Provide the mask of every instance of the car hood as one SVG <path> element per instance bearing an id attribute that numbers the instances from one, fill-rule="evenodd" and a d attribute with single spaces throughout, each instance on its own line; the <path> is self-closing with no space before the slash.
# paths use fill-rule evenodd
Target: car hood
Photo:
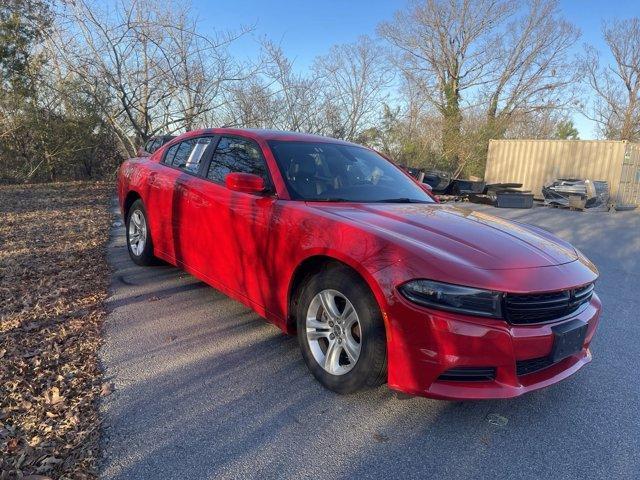
<path id="1" fill-rule="evenodd" d="M 314 207 L 333 215 L 353 221 L 370 230 L 400 242 L 413 249 L 417 249 L 422 256 L 435 257 L 439 260 L 447 260 L 472 267 L 490 270 L 535 268 L 560 265 L 577 260 L 578 254 L 570 244 L 539 228 L 507 220 L 469 209 L 436 204 L 315 204 Z"/>

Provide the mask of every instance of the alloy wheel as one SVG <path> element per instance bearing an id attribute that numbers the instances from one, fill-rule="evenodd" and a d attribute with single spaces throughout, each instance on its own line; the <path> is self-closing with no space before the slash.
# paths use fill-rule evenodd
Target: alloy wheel
<path id="1" fill-rule="evenodd" d="M 360 355 L 362 342 L 360 321 L 357 313 L 351 301 L 339 291 L 331 289 L 325 289 L 315 295 L 309 306 L 306 317 L 306 338 L 312 354 L 317 363 L 326 371 L 333 375 L 342 375 L 352 370 L 356 364 Z"/>
<path id="2" fill-rule="evenodd" d="M 140 256 L 144 250 L 147 237 L 147 231 L 146 220 L 141 210 L 135 210 L 131 215 L 128 228 L 129 238 L 129 245 L 132 251 L 135 256 Z"/>

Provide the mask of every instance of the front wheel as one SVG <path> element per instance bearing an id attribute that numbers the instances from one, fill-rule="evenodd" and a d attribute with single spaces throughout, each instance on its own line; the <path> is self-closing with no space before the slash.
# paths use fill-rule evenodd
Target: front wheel
<path id="1" fill-rule="evenodd" d="M 332 266 L 310 278 L 303 288 L 297 311 L 297 331 L 302 354 L 306 364 L 318 381 L 330 390 L 340 393 L 350 393 L 369 387 L 380 385 L 386 380 L 386 337 L 381 312 L 369 288 L 356 273 L 346 267 Z"/>
<path id="2" fill-rule="evenodd" d="M 131 206 L 127 214 L 126 223 L 126 233 L 127 245 L 130 257 L 137 264 L 143 266 L 153 265 L 156 261 L 153 252 L 153 245 L 150 231 L 148 225 L 146 210 L 142 201 L 138 198 Z"/>

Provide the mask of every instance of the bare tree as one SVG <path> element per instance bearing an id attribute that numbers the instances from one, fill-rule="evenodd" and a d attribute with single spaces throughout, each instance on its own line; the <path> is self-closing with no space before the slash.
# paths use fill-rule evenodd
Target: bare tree
<path id="1" fill-rule="evenodd" d="M 79 0 L 65 5 L 56 33 L 52 38 L 66 69 L 82 80 L 86 91 L 98 101 L 103 114 L 117 133 L 126 151 L 133 154 L 136 144 L 156 134 L 194 128 L 200 117 L 219 107 L 224 97 L 221 91 L 227 84 L 242 77 L 242 69 L 232 60 L 225 47 L 247 31 L 241 28 L 237 33 L 220 33 L 213 37 L 200 34 L 194 21 L 190 19 L 186 10 L 154 0 L 131 0 L 115 4 L 115 10 L 100 9 L 86 0 Z"/>
<path id="2" fill-rule="evenodd" d="M 353 44 L 333 47 L 327 55 L 316 59 L 311 70 L 307 71 L 296 69 L 293 60 L 287 57 L 282 48 L 278 44 L 266 39 L 262 41 L 262 54 L 261 67 L 255 74 L 236 84 L 229 91 L 225 120 L 227 125 L 250 127 L 269 128 L 325 134 L 354 140 L 381 115 L 383 102 L 388 93 L 387 89 L 391 83 L 391 77 L 380 52 L 373 41 L 363 37 Z"/>
<path id="3" fill-rule="evenodd" d="M 224 123 L 230 126 L 266 128 L 317 133 L 325 131 L 325 121 L 322 117 L 322 86 L 318 77 L 295 68 L 293 60 L 287 57 L 282 48 L 271 40 L 263 39 L 261 43 L 261 58 L 253 74 L 232 86 L 228 91 L 224 119 Z"/>
<path id="4" fill-rule="evenodd" d="M 488 40 L 496 25 L 513 12 L 513 3 L 502 0 L 427 0 L 423 2 L 413 0 L 408 10 L 396 12 L 394 21 L 381 24 L 378 32 L 400 52 L 396 62 L 403 70 L 409 82 L 416 84 L 424 96 L 443 116 L 442 139 L 444 155 L 453 163 L 457 163 L 457 151 L 463 118 L 461 103 L 463 91 L 481 85 L 488 61 Z"/>
<path id="5" fill-rule="evenodd" d="M 231 57 L 225 47 L 247 31 L 244 27 L 237 32 L 219 33 L 213 38 L 198 33 L 198 27 L 195 21 L 188 16 L 184 9 L 159 20 L 162 25 L 173 25 L 174 28 L 166 28 L 166 53 L 176 60 L 167 62 L 168 77 L 174 89 L 165 110 L 178 113 L 173 118 L 174 125 L 188 131 L 205 125 L 205 121 L 211 112 L 216 113 L 226 102 L 225 90 L 253 73 L 253 67 L 244 68 Z"/>
<path id="6" fill-rule="evenodd" d="M 381 116 L 383 104 L 389 96 L 388 90 L 393 80 L 393 76 L 380 46 L 367 36 L 359 38 L 354 44 L 334 46 L 327 55 L 318 57 L 315 62 L 313 71 L 320 80 L 329 135 L 354 141 L 363 130 L 371 126 Z"/>
<path id="7" fill-rule="evenodd" d="M 592 47 L 588 47 L 583 63 L 586 80 L 595 94 L 595 99 L 591 109 L 585 114 L 597 123 L 605 138 L 635 141 L 640 140 L 640 18 L 635 17 L 630 19 L 615 21 L 603 24 L 603 35 L 615 63 L 607 66 L 601 65 L 598 51 Z"/>
<path id="8" fill-rule="evenodd" d="M 568 88 L 578 81 L 578 71 L 575 67 L 575 61 L 569 53 L 579 37 L 579 31 L 574 26 L 560 18 L 557 0 L 529 0 L 523 14 L 509 22 L 503 31 L 497 33 L 491 40 L 493 59 L 489 65 L 492 73 L 488 75 L 483 90 L 487 97 L 482 99 L 486 106 L 488 127 L 491 135 L 498 138 L 504 135 L 510 124 L 511 117 L 515 114 L 521 117 L 545 110 L 556 110 L 564 108 L 575 100 L 576 88 Z"/>
<path id="9" fill-rule="evenodd" d="M 565 112 L 547 109 L 536 111 L 517 111 L 511 116 L 508 127 L 503 136 L 510 139 L 547 139 L 556 137 L 558 131 L 564 123 L 569 123 L 572 125 L 566 116 Z"/>
<path id="10" fill-rule="evenodd" d="M 458 174 L 464 167 L 466 161 L 460 156 L 461 137 L 466 110 L 476 115 L 479 106 L 486 111 L 486 126 L 480 129 L 476 116 L 473 122 L 475 132 L 484 131 L 483 137 L 501 136 L 508 128 L 508 121 L 515 113 L 562 107 L 572 95 L 565 87 L 576 78 L 568 55 L 579 34 L 575 28 L 560 18 L 556 0 L 532 0 L 524 4 L 510 0 L 414 0 L 407 11 L 397 13 L 393 22 L 382 24 L 379 29 L 381 35 L 397 48 L 396 62 L 402 69 L 406 78 L 442 115 L 442 151 Z"/>
<path id="11" fill-rule="evenodd" d="M 270 88 L 269 84 L 261 75 L 257 74 L 232 86 L 228 91 L 228 99 L 225 108 L 222 124 L 231 127 L 260 128 L 273 128 L 278 116 L 281 111 L 281 107 L 278 103 L 278 97 Z"/>
<path id="12" fill-rule="evenodd" d="M 276 109 L 267 116 L 272 128 L 295 131 L 305 131 L 315 133 L 321 131 L 322 127 L 318 119 L 319 103 L 318 89 L 320 88 L 318 78 L 296 71 L 293 61 L 287 57 L 280 46 L 268 40 L 262 42 L 265 67 L 263 73 L 266 88 L 271 92 L 269 96 L 272 101 L 268 103 Z"/>

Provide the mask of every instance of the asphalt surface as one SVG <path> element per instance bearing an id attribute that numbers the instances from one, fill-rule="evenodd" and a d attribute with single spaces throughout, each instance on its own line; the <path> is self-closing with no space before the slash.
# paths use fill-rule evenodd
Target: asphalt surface
<path id="1" fill-rule="evenodd" d="M 308 372 L 299 353 L 296 339 L 286 336 L 245 307 L 174 267 L 138 267 L 129 260 L 120 224 L 114 224 L 108 256 L 114 270 L 104 344 L 101 355 L 106 377 L 116 386 L 112 394 L 103 398 L 103 458 L 101 472 L 104 479 L 324 478 L 531 478 L 542 479 L 640 478 L 640 213 L 575 212 L 538 207 L 531 210 L 505 210 L 475 205 L 480 210 L 538 225 L 572 242 L 596 263 L 602 275 L 596 287 L 605 309 L 593 346 L 594 361 L 565 382 L 509 401 L 449 402 L 399 395 L 385 387 L 350 396 L 339 396 L 322 388 Z"/>

